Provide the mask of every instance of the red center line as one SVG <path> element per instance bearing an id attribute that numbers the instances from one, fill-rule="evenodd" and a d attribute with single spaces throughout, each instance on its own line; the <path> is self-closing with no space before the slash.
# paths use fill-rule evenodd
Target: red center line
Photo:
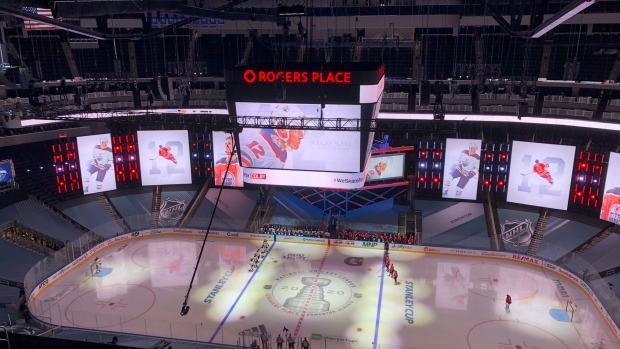
<path id="1" fill-rule="evenodd" d="M 296 339 L 306 314 L 309 304 L 312 299 L 313 294 L 316 288 L 316 285 L 320 276 L 322 270 L 324 266 L 328 253 L 330 249 L 330 245 L 328 244 L 321 262 L 312 284 L 311 288 L 305 303 L 299 320 L 295 330 L 292 337 Z"/>

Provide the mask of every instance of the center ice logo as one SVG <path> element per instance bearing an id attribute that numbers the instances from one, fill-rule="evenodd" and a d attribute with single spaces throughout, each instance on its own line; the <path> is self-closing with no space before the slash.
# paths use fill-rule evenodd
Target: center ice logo
<path id="1" fill-rule="evenodd" d="M 160 218 L 169 222 L 173 220 L 179 220 L 182 216 L 186 208 L 186 204 L 185 200 L 174 199 L 166 198 L 161 205 L 160 212 Z"/>
<path id="2" fill-rule="evenodd" d="M 531 238 L 534 232 L 533 222 L 527 219 L 522 220 L 524 221 L 513 220 L 515 221 L 507 221 L 501 225 L 501 235 L 504 242 L 510 244 L 514 246 L 527 246 L 530 244 Z"/>
<path id="3" fill-rule="evenodd" d="M 357 286 L 347 276 L 328 271 L 321 271 L 320 277 L 316 278 L 317 270 L 294 272 L 276 278 L 277 283 L 271 287 L 271 294 L 267 295 L 269 302 L 278 309 L 286 313 L 297 315 L 304 313 L 308 316 L 313 316 L 328 315 L 345 309 L 353 303 L 353 299 L 362 297 L 362 293 L 354 293 L 353 290 Z"/>

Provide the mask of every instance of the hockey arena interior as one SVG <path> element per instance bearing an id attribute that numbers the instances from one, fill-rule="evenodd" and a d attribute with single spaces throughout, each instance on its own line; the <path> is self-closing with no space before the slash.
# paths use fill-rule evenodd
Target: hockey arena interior
<path id="1" fill-rule="evenodd" d="M 317 349 L 565 349 L 620 349 L 620 69 L 620 2 L 601 0 L 289 0 L 115 0 L 85 1 L 4 0 L 0 2 L 0 348 Z"/>

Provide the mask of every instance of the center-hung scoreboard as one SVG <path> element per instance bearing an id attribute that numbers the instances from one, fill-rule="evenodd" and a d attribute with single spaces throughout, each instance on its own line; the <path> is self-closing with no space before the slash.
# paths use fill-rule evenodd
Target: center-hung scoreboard
<path id="1" fill-rule="evenodd" d="M 237 128 L 199 133 L 185 130 L 140 131 L 126 134 L 100 134 L 70 139 L 53 146 L 55 177 L 59 193 L 78 190 L 90 194 L 123 188 L 154 185 L 199 184 L 207 180 L 218 186 L 242 187 L 247 184 L 311 187 L 346 190 L 395 183 L 402 185 L 404 176 L 413 178 L 416 196 L 449 200 L 480 201 L 491 191 L 499 201 L 560 210 L 584 209 L 610 222 L 620 223 L 620 154 L 590 152 L 572 146 L 518 141 L 497 143 L 473 139 L 450 139 L 420 142 L 406 153 L 378 150 L 371 151 L 374 135 L 370 130 L 377 118 L 385 81 L 384 65 L 371 63 L 354 64 L 290 64 L 283 70 L 276 70 L 271 64 L 242 66 L 226 71 L 226 97 L 229 115 L 234 116 Z"/>

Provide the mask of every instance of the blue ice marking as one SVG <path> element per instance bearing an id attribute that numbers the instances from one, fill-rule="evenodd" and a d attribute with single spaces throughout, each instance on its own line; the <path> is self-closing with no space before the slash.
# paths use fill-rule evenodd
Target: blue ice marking
<path id="1" fill-rule="evenodd" d="M 559 309 L 550 309 L 549 314 L 550 312 L 551 317 L 557 321 L 564 322 L 571 322 L 570 318 L 568 314 L 565 310 Z"/>
<path id="2" fill-rule="evenodd" d="M 94 274 L 93 276 L 96 277 L 104 277 L 109 275 L 114 270 L 111 268 L 102 268 L 99 272 Z"/>

